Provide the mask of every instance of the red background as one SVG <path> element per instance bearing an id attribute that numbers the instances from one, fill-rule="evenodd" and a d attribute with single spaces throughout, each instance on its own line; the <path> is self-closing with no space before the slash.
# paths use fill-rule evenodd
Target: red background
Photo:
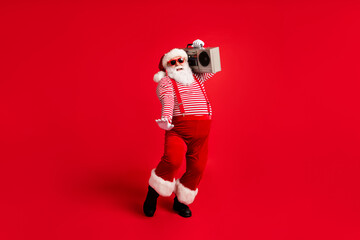
<path id="1" fill-rule="evenodd" d="M 71 1 L 59 3 L 40 1 L 2 1 L 0 8 L 1 36 L 0 123 L 1 239 L 260 239 L 360 239 L 360 207 L 359 178 L 360 165 L 359 66 L 359 3 L 354 1 L 229 1 L 130 1 L 126 3 L 103 1 Z M 155 93 L 156 84 L 152 81 L 161 55 L 175 47 L 182 47 L 198 38 L 204 40 L 207 46 L 220 46 L 222 71 L 207 83 L 207 90 L 214 112 L 208 165 L 195 202 L 191 205 L 193 217 L 185 220 L 171 211 L 172 198 L 160 198 L 155 218 L 147 218 L 141 213 L 151 169 L 159 162 L 163 148 L 163 133 L 153 121 L 160 116 L 160 104 Z"/>

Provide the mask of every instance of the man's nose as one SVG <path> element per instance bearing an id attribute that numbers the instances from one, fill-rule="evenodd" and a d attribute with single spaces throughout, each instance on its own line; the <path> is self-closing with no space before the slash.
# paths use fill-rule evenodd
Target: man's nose
<path id="1" fill-rule="evenodd" d="M 176 62 L 176 66 L 177 66 L 181 65 L 177 60 Z"/>

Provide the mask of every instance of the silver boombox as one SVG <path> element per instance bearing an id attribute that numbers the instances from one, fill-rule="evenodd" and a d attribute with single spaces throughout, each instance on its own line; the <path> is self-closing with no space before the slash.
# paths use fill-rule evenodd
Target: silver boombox
<path id="1" fill-rule="evenodd" d="M 200 73 L 215 73 L 221 71 L 221 69 L 219 47 L 199 48 L 188 48 L 191 44 L 187 44 L 189 45 L 185 48 L 183 50 L 187 53 L 188 57 L 188 62 L 193 72 Z"/>

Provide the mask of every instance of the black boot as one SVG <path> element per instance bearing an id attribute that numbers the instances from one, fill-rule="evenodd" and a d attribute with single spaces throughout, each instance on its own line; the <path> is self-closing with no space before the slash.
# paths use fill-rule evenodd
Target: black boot
<path id="1" fill-rule="evenodd" d="M 179 202 L 176 196 L 174 199 L 173 209 L 181 216 L 186 218 L 187 217 L 191 217 L 192 215 L 190 208 L 186 205 L 182 203 Z"/>
<path id="2" fill-rule="evenodd" d="M 143 210 L 146 216 L 151 217 L 153 216 L 156 210 L 157 200 L 157 199 L 159 196 L 159 194 L 150 186 L 148 186 L 148 192 L 143 206 Z"/>

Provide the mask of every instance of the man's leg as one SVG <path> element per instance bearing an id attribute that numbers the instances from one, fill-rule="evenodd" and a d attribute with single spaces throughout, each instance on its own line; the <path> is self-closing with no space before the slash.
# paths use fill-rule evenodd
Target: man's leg
<path id="1" fill-rule="evenodd" d="M 182 216 L 187 217 L 191 216 L 191 212 L 187 205 L 193 202 L 198 192 L 197 188 L 199 184 L 203 174 L 206 165 L 208 153 L 208 140 L 210 128 L 210 120 L 200 121 L 197 124 L 196 130 L 193 137 L 188 141 L 186 157 L 186 171 L 182 177 L 176 181 L 175 191 L 176 197 L 174 200 L 174 209 Z"/>
<path id="2" fill-rule="evenodd" d="M 206 166 L 208 153 L 208 138 L 200 139 L 195 141 L 188 145 L 188 150 L 186 154 L 186 171 L 181 178 L 177 180 L 176 185 L 176 191 L 179 201 L 185 204 L 191 204 L 194 200 L 198 192 L 197 188 L 199 184 Z"/>
<path id="3" fill-rule="evenodd" d="M 183 139 L 174 132 L 172 131 L 167 131 L 165 135 L 165 145 L 164 154 L 160 162 L 156 168 L 152 170 L 150 179 L 149 180 L 149 189 L 143 208 L 145 215 L 149 216 L 153 216 L 155 212 L 156 208 L 157 199 L 159 195 L 164 196 L 170 196 L 175 188 L 175 175 L 181 164 L 186 152 L 186 145 Z"/>
<path id="4" fill-rule="evenodd" d="M 162 156 L 161 160 L 156 168 L 152 171 L 152 175 L 149 181 L 150 186 L 152 186 L 160 195 L 165 196 L 170 196 L 174 190 L 175 184 L 175 175 L 177 171 L 180 167 L 182 162 L 185 157 L 187 147 L 183 139 L 178 135 L 173 132 L 168 131 L 170 132 L 166 132 L 165 139 L 164 155 Z"/>

